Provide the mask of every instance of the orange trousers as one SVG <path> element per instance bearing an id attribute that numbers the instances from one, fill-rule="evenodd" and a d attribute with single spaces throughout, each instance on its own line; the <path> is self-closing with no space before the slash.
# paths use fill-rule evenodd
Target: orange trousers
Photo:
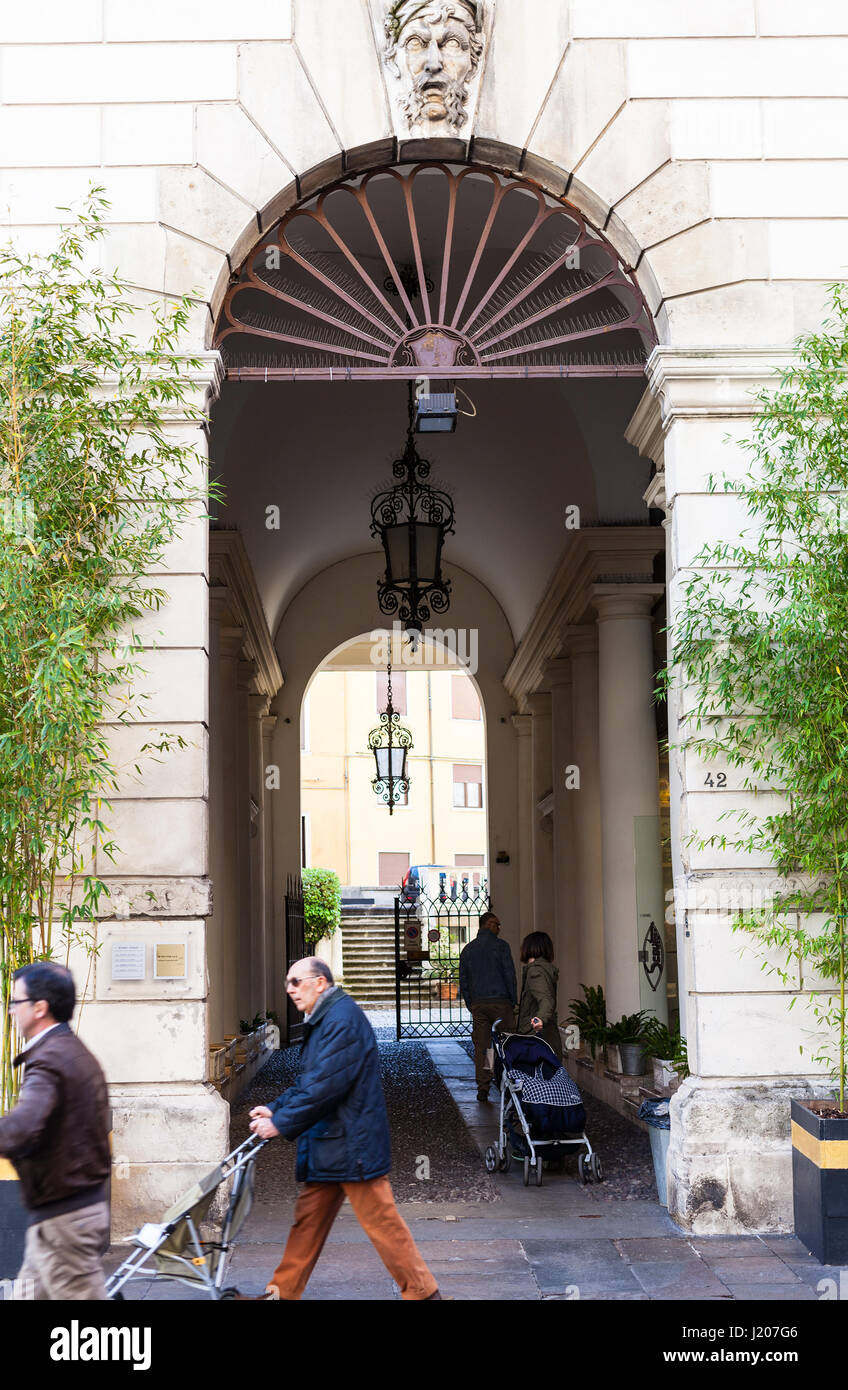
<path id="1" fill-rule="evenodd" d="M 372 1180 L 337 1183 L 325 1182 L 305 1184 L 299 1193 L 293 1222 L 282 1259 L 269 1282 L 268 1289 L 276 1288 L 281 1300 L 296 1300 L 300 1298 L 322 1250 L 329 1232 L 346 1195 L 356 1216 L 400 1290 L 403 1299 L 420 1301 L 428 1298 L 437 1290 L 437 1284 L 418 1251 L 408 1227 L 397 1210 L 388 1177 L 380 1177 Z"/>

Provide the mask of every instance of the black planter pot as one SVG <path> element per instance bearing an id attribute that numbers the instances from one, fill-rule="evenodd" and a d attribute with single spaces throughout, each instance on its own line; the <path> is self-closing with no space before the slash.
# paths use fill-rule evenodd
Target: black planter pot
<path id="1" fill-rule="evenodd" d="M 27 1213 L 20 1198 L 20 1184 L 10 1164 L 0 1158 L 0 1280 L 13 1279 L 21 1268 L 27 1224 Z"/>
<path id="2" fill-rule="evenodd" d="M 794 1098 L 791 1103 L 795 1234 L 823 1264 L 848 1264 L 848 1119 L 826 1119 Z M 834 1102 L 812 1101 L 816 1108 L 829 1108 Z"/>

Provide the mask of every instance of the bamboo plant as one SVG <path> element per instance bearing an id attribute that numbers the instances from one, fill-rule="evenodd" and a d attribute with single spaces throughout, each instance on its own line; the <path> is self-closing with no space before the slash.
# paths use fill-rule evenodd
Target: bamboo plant
<path id="1" fill-rule="evenodd" d="M 808 999 L 815 1021 L 800 1049 L 831 1074 L 840 1112 L 845 1113 L 846 1063 L 846 977 L 848 894 L 848 292 L 844 286 L 831 287 L 833 313 L 820 331 L 799 339 L 795 361 L 771 391 L 759 392 L 760 407 L 750 438 L 743 443 L 750 465 L 742 478 L 709 478 L 709 491 L 737 494 L 751 519 L 737 539 L 706 545 L 684 576 L 673 622 L 669 666 L 660 690 L 676 682 L 680 697 L 680 745 L 739 773 L 738 784 L 750 791 L 777 790 L 783 798 L 760 811 L 754 803 L 723 812 L 724 829 L 706 837 L 691 836 L 699 845 L 765 854 L 776 870 L 777 890 L 739 914 L 734 925 L 779 963 L 764 963 L 798 996 L 798 969 L 818 977 Z"/>
<path id="2" fill-rule="evenodd" d="M 108 205 L 100 188 L 92 188 L 80 212 L 58 231 L 55 249 L 40 255 L 0 248 L 0 920 L 0 1018 L 2 1022 L 0 1113 L 15 1101 L 14 1030 L 7 1005 L 13 970 L 35 959 L 68 959 L 73 946 L 96 953 L 96 922 L 108 891 L 96 867 L 116 852 L 108 828 L 108 798 L 121 771 L 111 757 L 108 726 L 144 717 L 144 651 L 132 624 L 168 596 L 147 579 L 187 516 L 206 513 L 205 473 L 198 453 L 169 429 L 169 419 L 202 419 L 188 398 L 191 361 L 178 351 L 192 305 L 189 300 L 145 306 L 150 326 L 144 334 L 131 332 L 137 310 L 129 285 L 95 266 Z M 183 740 L 153 730 L 142 753 L 164 753 Z"/>

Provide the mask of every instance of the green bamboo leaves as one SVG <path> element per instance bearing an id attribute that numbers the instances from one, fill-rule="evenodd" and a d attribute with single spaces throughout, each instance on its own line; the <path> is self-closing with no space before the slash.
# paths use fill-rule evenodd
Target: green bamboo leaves
<path id="1" fill-rule="evenodd" d="M 12 970 L 34 958 L 66 957 L 74 946 L 96 951 L 96 919 L 104 913 L 106 888 L 96 871 L 95 856 L 115 854 L 108 830 L 109 800 L 120 772 L 109 758 L 108 723 L 144 717 L 144 652 L 132 624 L 164 600 L 167 591 L 146 579 L 187 517 L 206 514 L 205 461 L 186 440 L 185 422 L 203 419 L 189 399 L 191 369 L 199 365 L 179 352 L 192 304 L 145 305 L 147 341 L 129 330 L 137 310 L 125 283 L 95 267 L 107 209 L 101 189 L 93 188 L 78 216 L 61 229 L 53 252 L 30 257 L 10 246 L 0 251 L 0 921 L 0 1000 L 3 1032 L 0 1071 L 0 1112 L 14 1100 L 11 1027 L 6 1006 Z M 165 734 L 152 739 L 161 753 L 171 746 Z"/>
<path id="2" fill-rule="evenodd" d="M 751 523 L 737 539 L 706 546 L 682 574 L 679 604 L 672 615 L 669 671 L 660 688 L 680 688 L 680 746 L 738 772 L 737 785 L 752 791 L 775 790 L 784 794 L 786 809 L 759 812 L 755 804 L 723 812 L 724 832 L 693 838 L 698 845 L 765 854 L 778 873 L 779 889 L 739 914 L 736 924 L 785 962 L 766 966 L 797 991 L 800 965 L 817 1025 L 807 1050 L 817 1064 L 829 1066 L 844 1111 L 846 1078 L 846 973 L 848 893 L 848 417 L 848 294 L 844 285 L 831 288 L 833 315 L 820 333 L 808 335 L 797 343 L 797 364 L 783 374 L 776 389 L 758 396 L 762 406 L 746 448 L 751 462 L 745 478 L 709 480 L 710 491 L 733 493 L 744 502 Z"/>

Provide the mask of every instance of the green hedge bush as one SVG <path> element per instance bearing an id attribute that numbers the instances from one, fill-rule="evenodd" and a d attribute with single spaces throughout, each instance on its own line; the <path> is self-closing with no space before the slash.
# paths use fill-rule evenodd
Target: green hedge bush
<path id="1" fill-rule="evenodd" d="M 304 934 L 305 944 L 311 947 L 324 937 L 331 937 L 340 925 L 341 917 L 341 886 L 339 876 L 331 870 L 317 868 L 303 869 L 302 876 L 304 907 Z"/>

